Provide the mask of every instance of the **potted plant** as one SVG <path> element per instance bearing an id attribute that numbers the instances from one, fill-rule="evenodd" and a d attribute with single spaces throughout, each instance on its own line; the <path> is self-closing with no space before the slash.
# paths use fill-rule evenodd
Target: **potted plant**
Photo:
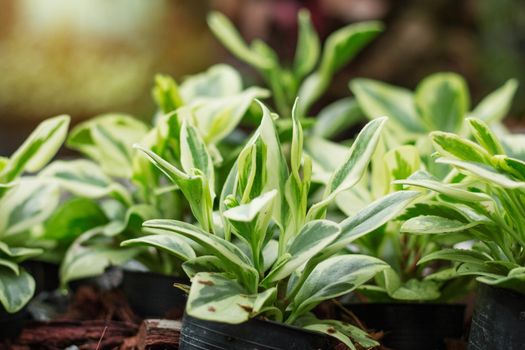
<path id="1" fill-rule="evenodd" d="M 355 341 L 366 348 L 377 345 L 364 331 L 352 325 L 333 320 L 319 320 L 310 313 L 320 302 L 351 292 L 388 266 L 375 257 L 355 254 L 340 254 L 341 250 L 351 242 L 380 226 L 395 216 L 417 196 L 415 191 L 402 191 L 393 193 L 372 203 L 354 216 L 338 224 L 324 219 L 328 205 L 341 191 L 351 188 L 365 172 L 386 119 L 371 121 L 361 132 L 348 152 L 344 164 L 334 172 L 321 199 L 310 207 L 308 200 L 311 177 L 311 161 L 302 151 L 303 137 L 302 128 L 296 116 L 292 113 L 293 133 L 290 149 L 290 168 L 287 164 L 272 115 L 261 102 L 263 113 L 261 124 L 242 150 L 225 183 L 220 198 L 218 212 L 214 212 L 214 192 L 210 186 L 214 178 L 210 155 L 202 139 L 197 132 L 188 132 L 189 145 L 181 170 L 147 149 L 142 149 L 153 163 L 175 182 L 188 199 L 198 225 L 192 225 L 178 220 L 151 220 L 144 223 L 145 229 L 156 237 L 174 236 L 193 243 L 197 257 L 185 261 L 182 266 L 192 281 L 181 337 L 181 349 L 192 349 L 212 344 L 218 348 L 252 349 L 257 348 L 306 349 L 329 348 L 326 339 L 290 326 L 296 326 L 334 336 L 352 349 Z M 172 247 L 173 254 L 183 257 L 177 247 Z M 188 121 L 184 127 L 195 129 Z M 123 243 L 137 243 L 141 239 Z M 262 321 L 261 317 L 275 322 Z"/>
<path id="2" fill-rule="evenodd" d="M 41 254 L 42 250 L 29 247 L 27 241 L 30 236 L 30 232 L 33 227 L 42 223 L 52 212 L 58 202 L 58 189 L 54 186 L 43 182 L 32 176 L 27 176 L 23 173 L 32 173 L 38 171 L 52 159 L 64 140 L 66 135 L 69 122 L 69 116 L 59 116 L 42 122 L 16 151 L 8 158 L 0 158 L 0 314 L 0 336 L 14 336 L 21 327 L 25 316 L 23 309 L 33 296 L 35 292 L 36 283 L 32 275 L 20 264 L 25 261 Z"/>
<path id="3" fill-rule="evenodd" d="M 308 118 L 310 109 L 323 95 L 329 87 L 334 75 L 353 59 L 363 48 L 382 32 L 384 26 L 378 21 L 369 21 L 345 26 L 330 34 L 322 45 L 310 18 L 310 14 L 305 8 L 298 11 L 298 36 L 293 61 L 290 66 L 283 65 L 274 49 L 258 38 L 248 45 L 243 39 L 231 21 L 223 14 L 216 12 L 209 13 L 208 25 L 219 41 L 236 57 L 255 69 L 263 79 L 272 93 L 272 101 L 275 109 L 282 118 L 276 121 L 281 135 L 291 133 L 290 115 L 296 96 L 301 101 L 295 112 L 303 127 L 312 127 L 312 134 L 326 138 L 337 135 L 364 117 L 354 99 L 348 96 L 323 107 L 316 118 Z"/>
<path id="4" fill-rule="evenodd" d="M 428 135 L 431 131 L 443 131 L 467 135 L 468 129 L 464 128 L 464 121 L 466 117 L 471 116 L 479 118 L 501 133 L 506 133 L 505 128 L 501 122 L 510 108 L 512 99 L 517 88 L 517 82 L 513 79 L 509 80 L 501 87 L 487 96 L 472 110 L 468 88 L 464 79 L 459 74 L 446 72 L 432 74 L 421 81 L 413 92 L 403 88 L 390 85 L 382 82 L 361 78 L 352 80 L 349 85 L 352 92 L 355 96 L 364 114 L 371 119 L 386 115 L 392 119 L 384 135 L 388 149 L 407 144 L 413 144 L 418 148 L 426 170 L 435 177 L 442 178 L 448 174 L 449 167 L 433 162 L 431 156 L 434 151 Z"/>
<path id="5" fill-rule="evenodd" d="M 464 314 L 465 306 L 459 303 L 470 290 L 468 277 L 460 278 L 448 272 L 451 267 L 446 264 L 422 265 L 418 264 L 421 257 L 451 245 L 456 242 L 424 236 L 413 236 L 400 231 L 403 222 L 425 211 L 425 207 L 419 201 L 408 207 L 404 213 L 367 235 L 355 241 L 350 249 L 354 252 L 377 257 L 388 263 L 389 267 L 371 281 L 360 287 L 352 298 L 344 298 L 343 305 L 350 310 L 369 328 L 384 331 L 383 344 L 394 349 L 420 349 L 426 347 L 434 349 L 446 349 L 445 339 L 460 339 L 463 333 Z M 417 147 L 410 145 L 403 145 L 387 151 L 381 142 L 372 158 L 369 174 L 351 189 L 340 194 L 336 199 L 339 209 L 349 216 L 365 207 L 367 203 L 394 192 L 403 190 L 403 185 L 394 183 L 398 180 L 405 179 L 415 173 L 424 171 Z M 403 318 L 399 319 L 399 314 L 404 314 Z"/>
<path id="6" fill-rule="evenodd" d="M 432 133 L 431 137 L 439 156 L 436 162 L 451 166 L 455 171 L 441 183 L 432 182 L 432 187 L 427 179 L 407 179 L 400 182 L 405 184 L 429 189 L 439 194 L 438 199 L 428 204 L 426 212 L 405 222 L 401 230 L 416 235 L 453 236 L 471 244 L 471 249 L 452 248 L 440 250 L 425 256 L 420 260 L 421 264 L 436 260 L 449 260 L 456 263 L 455 274 L 459 276 L 477 276 L 479 287 L 469 340 L 471 349 L 522 349 L 525 340 L 521 327 L 523 321 L 524 293 L 523 255 L 524 249 L 523 226 L 524 208 L 522 204 L 525 185 L 525 162 L 506 155 L 502 144 L 484 121 L 470 117 L 467 124 L 476 142 L 451 133 L 439 132 Z"/>
<path id="7" fill-rule="evenodd" d="M 133 143 L 141 142 L 176 164 L 180 164 L 180 120 L 187 117 L 200 119 L 199 127 L 214 155 L 214 166 L 220 166 L 223 160 L 221 155 L 222 141 L 228 136 L 247 112 L 255 97 L 265 97 L 266 91 L 256 87 L 243 90 L 240 76 L 231 66 L 217 65 L 205 72 L 188 78 L 179 86 L 169 77 L 158 75 L 153 93 L 158 106 L 158 110 L 153 127 L 124 114 L 107 114 L 77 125 L 70 133 L 67 145 L 91 159 L 58 160 L 52 163 L 39 173 L 39 179 L 56 185 L 61 189 L 63 201 L 42 227 L 35 245 L 46 248 L 45 258 L 58 262 L 62 261 L 60 270 L 62 285 L 85 283 L 88 279 L 97 284 L 109 279 L 92 279 L 100 275 L 110 266 L 127 266 L 123 273 L 122 286 L 136 312 L 142 315 L 161 316 L 166 310 L 166 305 L 182 305 L 182 296 L 175 297 L 171 286 L 175 275 L 181 275 L 180 263 L 160 249 L 155 250 L 133 247 L 119 248 L 120 241 L 142 236 L 141 222 L 153 218 L 182 218 L 187 215 L 187 205 L 178 191 L 174 191 L 159 171 L 135 152 L 131 147 Z M 135 287 L 148 278 L 151 291 L 157 297 L 144 298 Z M 117 275 L 107 287 L 114 288 L 120 280 Z"/>

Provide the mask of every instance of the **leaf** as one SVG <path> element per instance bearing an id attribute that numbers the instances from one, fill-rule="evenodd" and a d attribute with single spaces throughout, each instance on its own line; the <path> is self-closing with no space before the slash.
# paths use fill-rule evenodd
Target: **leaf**
<path id="1" fill-rule="evenodd" d="M 432 178 L 430 175 L 423 172 L 419 172 L 405 180 L 398 180 L 393 182 L 396 184 L 401 184 L 425 188 L 458 200 L 466 202 L 475 202 L 492 201 L 492 198 L 488 195 L 484 193 L 468 191 L 462 188 L 463 184 L 451 184 L 443 183 Z"/>
<path id="2" fill-rule="evenodd" d="M 158 235 L 149 235 L 133 239 L 126 240 L 121 243 L 121 246 L 126 247 L 149 246 L 163 250 L 169 253 L 184 262 L 191 259 L 195 259 L 196 255 L 193 249 L 184 238 L 172 235 L 156 234 Z"/>
<path id="3" fill-rule="evenodd" d="M 38 125 L 36 129 L 31 134 L 15 152 L 0 170 L 0 183 L 9 183 L 25 171 L 32 172 L 36 172 L 45 166 L 54 156 L 63 143 L 66 136 L 70 120 L 69 116 L 64 115 L 48 119 Z"/>
<path id="4" fill-rule="evenodd" d="M 242 90 L 242 81 L 240 73 L 229 65 L 223 64 L 214 65 L 204 72 L 199 74 L 193 75 L 185 79 L 180 88 L 180 93 L 184 101 L 191 103 L 200 98 L 221 98 L 239 94 Z"/>
<path id="5" fill-rule="evenodd" d="M 320 45 L 319 38 L 312 24 L 309 11 L 302 9 L 298 13 L 298 23 L 299 27 L 298 32 L 298 39 L 293 66 L 294 74 L 297 80 L 301 79 L 306 75 L 312 71 L 317 63 L 320 51 Z"/>
<path id="6" fill-rule="evenodd" d="M 424 264 L 430 261 L 439 260 L 445 260 L 463 263 L 483 264 L 491 259 L 483 254 L 479 252 L 473 250 L 459 249 L 446 248 L 429 254 L 424 256 L 418 261 L 418 265 Z"/>
<path id="7" fill-rule="evenodd" d="M 10 247 L 4 242 L 0 241 L 0 256 L 5 256 L 8 260 L 20 263 L 28 259 L 42 254 L 43 250 L 39 248 Z"/>
<path id="8" fill-rule="evenodd" d="M 456 158 L 460 160 L 469 161 L 484 164 L 491 164 L 491 155 L 483 148 L 477 144 L 469 140 L 461 138 L 460 136 L 454 134 L 442 132 L 431 132 L 430 136 L 437 151 L 442 155 Z"/>
<path id="9" fill-rule="evenodd" d="M 308 330 L 324 333 L 325 334 L 335 338 L 344 344 L 350 349 L 355 350 L 357 349 L 349 337 L 345 334 L 341 332 L 333 326 L 328 324 L 324 324 L 320 323 L 321 324 L 310 324 L 303 327 Z"/>
<path id="10" fill-rule="evenodd" d="M 473 222 L 467 223 L 438 216 L 430 215 L 425 215 L 423 216 L 419 216 L 408 220 L 404 222 L 401 228 L 401 231 L 413 234 L 440 234 L 464 231 L 483 223 L 479 222 Z"/>
<path id="11" fill-rule="evenodd" d="M 266 155 L 266 163 L 265 165 L 267 173 L 273 175 L 268 177 L 265 185 L 262 191 L 267 192 L 275 189 L 278 193 L 273 206 L 273 218 L 280 226 L 285 222 L 287 215 L 287 209 L 285 205 L 285 184 L 288 177 L 288 170 L 275 125 L 272 119 L 269 109 L 263 104 L 259 102 L 263 115 L 261 123 L 256 133 L 259 135 L 261 142 L 265 145 L 267 150 Z"/>
<path id="12" fill-rule="evenodd" d="M 440 285 L 433 281 L 428 280 L 420 281 L 416 279 L 411 279 L 404 283 L 389 296 L 397 300 L 420 301 L 425 301 L 438 299 L 440 296 Z"/>
<path id="13" fill-rule="evenodd" d="M 327 185 L 322 201 L 312 206 L 308 214 L 308 218 L 319 218 L 328 204 L 340 193 L 353 187 L 361 178 L 367 169 L 368 165 L 377 145 L 383 127 L 388 118 L 379 118 L 370 122 L 363 128 L 352 145 L 350 152 L 344 163 L 332 175 Z"/>
<path id="14" fill-rule="evenodd" d="M 420 193 L 416 191 L 398 191 L 383 197 L 373 202 L 353 216 L 344 220 L 339 224 L 341 228 L 341 233 L 333 243 L 324 250 L 327 255 L 330 252 L 334 253 L 344 248 L 350 243 L 370 232 L 371 232 L 398 216 Z"/>
<path id="15" fill-rule="evenodd" d="M 12 271 L 4 267 L 0 267 L 0 302 L 8 313 L 14 313 L 22 309 L 27 304 L 34 294 L 35 288 L 35 282 L 32 276 L 23 269 L 21 269 L 18 275 Z"/>
<path id="16" fill-rule="evenodd" d="M 330 34 L 325 43 L 323 50 L 323 55 L 320 64 L 320 72 L 324 75 L 331 75 L 340 69 L 349 61 L 365 46 L 379 34 L 383 29 L 382 23 L 375 21 L 369 21 L 348 25 Z"/>
<path id="17" fill-rule="evenodd" d="M 227 96 L 220 98 L 207 99 L 198 103 L 191 107 L 194 117 L 195 124 L 207 144 L 217 144 L 230 134 L 241 121 L 256 98 L 264 98 L 268 96 L 268 91 L 257 87 L 251 87 L 235 95 Z"/>
<path id="18" fill-rule="evenodd" d="M 395 135 L 403 140 L 409 138 L 410 134 L 422 134 L 427 132 L 427 128 L 416 111 L 413 95 L 409 90 L 389 85 L 382 82 L 366 79 L 353 79 L 350 84 L 350 88 L 357 100 L 362 110 L 368 118 L 373 119 L 384 116 L 388 116 L 396 124 L 401 127 L 400 134 Z M 402 135 L 403 130 L 408 135 Z"/>
<path id="19" fill-rule="evenodd" d="M 293 240 L 290 245 L 286 250 L 290 257 L 284 264 L 277 264 L 267 275 L 261 284 L 267 286 L 271 283 L 282 280 L 290 275 L 334 240 L 338 236 L 340 229 L 338 225 L 330 221 L 324 220 L 318 220 L 309 222 L 305 225 Z"/>
<path id="20" fill-rule="evenodd" d="M 519 181 L 515 181 L 509 177 L 496 171 L 494 168 L 486 166 L 475 164 L 477 163 L 468 162 L 452 159 L 444 158 L 440 158 L 436 161 L 439 163 L 446 164 L 453 166 L 457 168 L 461 171 L 465 171 L 469 173 L 474 176 L 493 184 L 498 185 L 504 188 L 513 189 L 521 189 L 525 188 L 525 182 Z"/>
<path id="21" fill-rule="evenodd" d="M 144 227 L 146 231 L 154 233 L 170 233 L 182 235 L 197 243 L 208 250 L 208 255 L 212 255 L 217 256 L 228 270 L 236 274 L 242 284 L 251 291 L 255 291 L 258 284 L 258 272 L 252 265 L 251 260 L 235 245 L 219 237 L 210 234 L 190 224 L 173 220 L 149 220 L 144 223 Z"/>
<path id="22" fill-rule="evenodd" d="M 179 88 L 174 80 L 170 77 L 166 75 L 157 74 L 155 77 L 155 85 L 152 91 L 152 94 L 155 101 L 160 110 L 165 114 L 167 114 L 175 110 L 180 107 L 184 104 Z"/>
<path id="23" fill-rule="evenodd" d="M 126 178 L 130 178 L 132 174 L 132 160 L 133 152 L 132 145 L 140 141 L 148 133 L 148 127 L 143 123 L 128 115 L 122 114 L 105 114 L 89 120 L 76 126 L 71 132 L 66 143 L 69 147 L 82 153 L 97 162 L 104 172 L 111 176 Z"/>
<path id="24" fill-rule="evenodd" d="M 128 204 L 132 202 L 131 194 L 121 185 L 107 176 L 98 165 L 91 161 L 82 159 L 63 161 L 55 161 L 41 171 L 38 176 L 40 179 L 52 181 L 68 191 L 76 195 L 96 199 L 111 195 L 124 203 Z"/>
<path id="25" fill-rule="evenodd" d="M 364 119 L 364 115 L 356 100 L 353 98 L 347 97 L 338 100 L 324 107 L 318 114 L 314 126 L 311 130 L 313 135 L 324 138 L 331 138 L 336 136 L 349 127 Z"/>
<path id="26" fill-rule="evenodd" d="M 375 258 L 363 255 L 351 254 L 353 255 L 342 255 L 330 257 L 317 265 L 308 276 L 293 299 L 292 314 L 291 318 L 296 317 L 310 310 L 322 301 L 340 296 L 350 292 L 372 278 L 379 272 L 389 267 L 385 262 Z"/>
<path id="27" fill-rule="evenodd" d="M 62 262 L 60 269 L 60 280 L 63 286 L 66 286 L 68 282 L 79 279 L 101 275 L 108 266 L 118 266 L 132 259 L 139 251 L 135 249 L 114 248 L 102 246 L 93 246 L 91 247 L 84 247 L 68 252 L 69 257 Z"/>
<path id="28" fill-rule="evenodd" d="M 104 213 L 96 202 L 90 199 L 81 197 L 74 197 L 61 204 L 53 213 L 45 223 L 43 232 L 40 238 L 62 243 L 72 242 L 77 237 L 84 232 L 95 227 L 106 224 L 108 221 Z"/>
<path id="29" fill-rule="evenodd" d="M 201 272 L 196 274 L 192 280 L 192 285 L 186 307 L 186 312 L 190 315 L 200 319 L 232 324 L 238 324 L 246 321 L 259 313 L 266 304 L 271 304 L 276 297 L 276 289 L 272 288 L 257 294 L 251 294 L 238 283 L 222 274 L 214 273 Z"/>
<path id="30" fill-rule="evenodd" d="M 458 132 L 470 107 L 470 99 L 467 85 L 463 78 L 459 75 L 454 73 L 436 73 L 422 80 L 416 88 L 415 97 L 415 101 L 418 111 L 430 130 L 438 130 L 452 132 Z"/>
<path id="31" fill-rule="evenodd" d="M 210 191 L 210 195 L 213 201 L 214 195 L 214 187 L 215 179 L 213 162 L 205 144 L 198 132 L 197 129 L 187 122 L 183 122 L 182 124 L 180 136 L 181 160 L 182 167 L 187 174 L 191 174 L 194 169 L 198 169 L 203 173 L 205 181 L 206 181 Z"/>
<path id="32" fill-rule="evenodd" d="M 362 348 L 366 349 L 375 347 L 379 345 L 379 343 L 370 337 L 370 335 L 365 331 L 351 324 L 336 320 L 318 320 L 312 317 L 307 324 L 303 324 L 303 327 L 307 329 L 320 331 L 329 335 L 335 331 L 339 336 L 335 337 L 343 342 L 352 349 L 355 349 L 354 345 L 350 346 L 347 339 L 350 338 L 352 342 L 358 343 Z"/>
<path id="33" fill-rule="evenodd" d="M 45 221 L 53 212 L 58 205 L 60 194 L 59 189 L 56 185 L 43 182 L 33 178 L 24 178 L 19 185 L 9 190 L 0 200 L 0 232 L 0 236 L 12 235 L 29 230 Z"/>
<path id="34" fill-rule="evenodd" d="M 193 214 L 197 220 L 205 230 L 209 230 L 213 229 L 212 216 L 212 194 L 207 183 L 202 174 L 198 169 L 193 169 L 191 174 L 187 174 L 172 165 L 155 153 L 140 146 L 136 145 L 135 147 L 143 152 L 157 168 L 163 172 L 166 176 L 180 188 L 190 205 Z"/>
<path id="35" fill-rule="evenodd" d="M 408 177 L 418 170 L 419 170 L 421 161 L 420 155 L 416 147 L 412 145 L 403 145 L 390 150 L 386 153 L 383 158 L 385 164 L 391 180 L 404 179 Z"/>
<path id="36" fill-rule="evenodd" d="M 194 277 L 197 273 L 204 272 L 227 272 L 222 263 L 220 259 L 215 256 L 207 255 L 196 257 L 183 262 L 182 268 L 186 274 L 190 279 Z"/>
<path id="37" fill-rule="evenodd" d="M 356 54 L 382 31 L 382 25 L 378 22 L 370 21 L 346 26 L 332 33 L 326 40 L 324 45 L 323 52 L 318 69 L 308 77 L 299 88 L 298 95 L 300 103 L 297 113 L 298 117 L 304 117 L 310 107 L 322 94 L 328 87 L 333 75 L 352 59 Z"/>
<path id="38" fill-rule="evenodd" d="M 510 79 L 501 87 L 484 98 L 469 115 L 480 119 L 487 123 L 499 122 L 505 117 L 509 110 L 515 93 L 518 87 L 518 83 L 516 79 Z"/>
<path id="39" fill-rule="evenodd" d="M 492 155 L 501 154 L 505 154 L 503 147 L 497 138 L 486 123 L 479 119 L 473 118 L 466 118 L 467 122 L 471 130 L 472 135 L 481 146 L 488 152 Z"/>
<path id="40" fill-rule="evenodd" d="M 219 12 L 214 11 L 209 14 L 207 19 L 209 27 L 214 34 L 221 42 L 228 49 L 236 56 L 247 63 L 259 69 L 268 69 L 272 67 L 273 62 L 264 56 L 249 48 L 229 19 Z"/>

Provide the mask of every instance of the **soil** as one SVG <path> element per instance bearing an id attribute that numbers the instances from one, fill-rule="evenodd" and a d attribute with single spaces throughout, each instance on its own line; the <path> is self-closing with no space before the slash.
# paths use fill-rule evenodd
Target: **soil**
<path id="1" fill-rule="evenodd" d="M 180 322 L 171 320 L 169 318 L 180 317 L 184 310 L 168 310 L 164 320 L 141 320 L 132 310 L 120 290 L 102 291 L 92 286 L 80 286 L 71 298 L 66 311 L 48 321 L 29 321 L 16 340 L 0 342 L 0 350 L 28 350 L 32 349 L 53 350 L 65 349 L 94 350 L 129 350 L 142 349 L 146 350 L 167 349 L 177 349 L 180 329 Z M 57 309 L 61 308 L 56 304 Z"/>

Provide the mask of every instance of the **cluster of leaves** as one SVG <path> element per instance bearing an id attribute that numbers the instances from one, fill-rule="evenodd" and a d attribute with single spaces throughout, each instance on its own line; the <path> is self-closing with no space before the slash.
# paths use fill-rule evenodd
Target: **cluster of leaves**
<path id="1" fill-rule="evenodd" d="M 502 129 L 501 120 L 506 116 L 517 87 L 517 82 L 512 79 L 484 99 L 471 111 L 470 96 L 466 82 L 462 77 L 454 73 L 437 73 L 429 76 L 421 81 L 413 92 L 403 88 L 368 79 L 355 79 L 350 82 L 350 89 L 355 96 L 364 114 L 371 119 L 386 115 L 392 119 L 385 137 L 389 149 L 404 144 L 415 144 L 420 152 L 426 168 L 435 176 L 441 178 L 445 176 L 448 171 L 447 167 L 436 164 L 430 157 L 434 149 L 427 135 L 433 131 L 441 131 L 457 133 L 467 136 L 469 130 L 464 128 L 464 122 L 467 117 L 476 117 L 483 120 L 493 128 Z"/>
<path id="2" fill-rule="evenodd" d="M 439 156 L 437 163 L 451 165 L 454 170 L 442 183 L 426 174 L 417 173 L 398 183 L 427 189 L 439 194 L 437 198 L 424 204 L 419 216 L 414 217 L 404 223 L 401 229 L 413 235 L 428 235 L 432 237 L 447 237 L 452 242 L 472 242 L 472 248 L 468 250 L 455 248 L 443 249 L 424 256 L 418 263 L 422 264 L 438 260 L 449 260 L 457 263 L 448 273 L 458 276 L 478 276 L 478 280 L 484 283 L 515 290 L 525 294 L 525 233 L 524 216 L 525 162 L 506 155 L 503 145 L 483 120 L 475 118 L 468 118 L 467 123 L 475 142 L 452 133 L 435 132 L 430 135 Z"/>
<path id="3" fill-rule="evenodd" d="M 381 23 L 373 21 L 349 25 L 329 34 L 321 50 L 319 37 L 312 24 L 309 12 L 303 9 L 298 14 L 298 39 L 293 62 L 290 67 L 286 67 L 281 64 L 275 51 L 264 42 L 260 40 L 255 40 L 248 46 L 229 19 L 220 13 L 211 13 L 208 18 L 208 23 L 212 31 L 225 47 L 229 49 L 234 55 L 257 70 L 265 80 L 272 92 L 272 97 L 277 111 L 284 117 L 289 116 L 296 97 L 300 99 L 301 103 L 295 112 L 298 118 L 302 119 L 308 116 L 308 111 L 327 89 L 332 81 L 333 76 L 382 31 L 383 27 Z M 330 108 L 343 112 L 343 116 L 362 116 L 355 111 L 356 107 L 352 99 L 347 98 L 339 101 Z M 336 116 L 328 109 L 324 114 L 329 114 L 335 118 L 334 122 L 349 124 L 353 122 L 353 118 L 341 118 L 341 114 Z"/>
<path id="4" fill-rule="evenodd" d="M 59 116 L 47 120 L 41 123 L 18 149 L 8 158 L 0 158 L 0 303 L 6 311 L 12 313 L 21 309 L 33 296 L 35 289 L 35 282 L 33 277 L 19 264 L 26 260 L 42 253 L 41 249 L 27 247 L 29 232 L 36 226 L 41 224 L 51 216 L 59 201 L 59 193 L 56 185 L 39 181 L 35 176 L 23 175 L 23 173 L 33 173 L 39 171 L 53 158 L 65 139 L 69 122 L 69 116 Z"/>
<path id="5" fill-rule="evenodd" d="M 365 173 L 386 119 L 377 119 L 366 125 L 346 154 L 343 164 L 333 172 L 319 201 L 309 206 L 312 165 L 311 159 L 303 152 L 303 131 L 297 117 L 292 113 L 293 131 L 288 165 L 284 155 L 284 145 L 280 142 L 274 118 L 266 106 L 260 103 L 263 114 L 261 124 L 240 153 L 223 187 L 216 212 L 213 205 L 215 194 L 209 184 L 215 182 L 211 157 L 203 140 L 198 133 L 187 132 L 188 151 L 181 169 L 154 153 L 141 147 L 150 160 L 178 186 L 189 202 L 198 226 L 175 220 L 151 220 L 144 223 L 145 230 L 153 235 L 124 242 L 124 246 L 139 244 L 161 246 L 184 261 L 182 268 L 192 279 L 186 311 L 193 317 L 230 323 L 240 323 L 261 314 L 280 322 L 298 325 L 334 336 L 353 348 L 352 339 L 358 339 L 364 347 L 374 346 L 375 342 L 365 337 L 365 333 L 357 328 L 332 320 L 318 320 L 309 312 L 321 302 L 351 292 L 388 267 L 384 262 L 371 256 L 340 253 L 347 245 L 386 223 L 400 213 L 419 193 L 415 191 L 398 191 L 371 203 L 353 216 L 338 224 L 325 219 L 328 206 L 338 194 L 353 187 Z M 168 244 L 164 243 L 169 237 L 178 239 Z M 189 123 L 184 126 L 190 130 L 194 127 Z"/>
<path id="6" fill-rule="evenodd" d="M 217 145 L 232 132 L 250 107 L 255 98 L 266 96 L 266 91 L 256 87 L 243 90 L 240 75 L 228 65 L 215 65 L 205 72 L 188 78 L 179 86 L 170 77 L 158 76 L 152 93 L 159 107 L 154 126 L 148 126 L 126 115 L 105 115 L 83 123 L 72 130 L 67 144 L 92 160 L 61 161 L 51 165 L 40 174 L 54 180 L 73 196 L 55 215 L 58 219 L 47 226 L 53 242 L 62 242 L 67 251 L 61 265 L 61 280 L 63 284 L 74 279 L 99 275 L 110 265 L 120 265 L 132 260 L 149 270 L 167 274 L 180 273 L 180 263 L 163 252 L 132 247 L 120 248 L 120 242 L 142 236 L 142 221 L 154 218 L 186 218 L 189 206 L 179 191 L 180 187 L 173 187 L 161 173 L 134 150 L 131 145 L 140 142 L 144 147 L 161 155 L 175 164 L 186 166 L 188 149 L 193 146 L 188 143 L 188 134 L 199 134 L 215 156 L 207 165 L 211 169 L 221 164 L 222 157 Z M 75 239 L 73 243 L 65 237 L 57 237 L 60 233 Z M 186 127 L 189 121 L 196 121 L 191 128 Z M 210 182 L 210 189 L 214 191 L 214 183 Z M 203 211 L 198 215 L 208 215 Z"/>
<path id="7" fill-rule="evenodd" d="M 433 177 L 433 186 L 451 170 L 449 166 L 435 162 L 432 156 L 434 148 L 428 135 L 433 131 L 450 131 L 470 136 L 470 130 L 464 127 L 464 120 L 470 115 L 476 115 L 485 120 L 496 130 L 504 131 L 500 121 L 507 112 L 517 86 L 516 82 L 512 80 L 485 98 L 474 110 L 470 112 L 469 93 L 463 78 L 453 73 L 437 73 L 423 80 L 413 93 L 407 90 L 367 79 L 355 79 L 349 84 L 363 111 L 371 120 L 385 114 L 392 118 L 372 159 L 369 174 L 350 190 L 341 193 L 336 199 L 337 206 L 345 215 L 350 216 L 371 202 L 393 191 L 403 190 L 403 185 L 394 182 L 405 179 L 412 175 Z M 421 235 L 417 236 L 403 233 L 400 229 L 404 221 L 421 214 L 419 203 L 402 216 L 382 227 L 375 232 L 355 242 L 353 249 L 365 254 L 381 258 L 389 264 L 390 268 L 375 278 L 375 283 L 359 289 L 371 300 L 378 301 L 393 300 L 452 300 L 459 297 L 468 290 L 466 281 L 449 272 L 446 264 L 419 264 L 422 257 L 450 246 L 456 241 Z M 324 178 L 329 170 L 338 164 L 326 163 L 327 154 L 341 153 L 341 146 L 312 138 L 308 141 L 311 145 L 308 149 L 314 149 L 313 158 L 321 165 L 318 177 Z"/>

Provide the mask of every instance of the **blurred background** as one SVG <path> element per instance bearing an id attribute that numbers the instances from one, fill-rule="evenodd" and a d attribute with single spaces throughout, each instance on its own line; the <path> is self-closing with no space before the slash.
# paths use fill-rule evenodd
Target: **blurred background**
<path id="1" fill-rule="evenodd" d="M 520 128 L 525 108 L 525 1 L 505 0 L 255 0 L 0 0 L 0 155 L 10 155 L 41 119 L 60 114 L 70 114 L 76 122 L 105 112 L 116 111 L 126 112 L 148 121 L 155 111 L 150 95 L 154 73 L 167 73 L 179 80 L 186 75 L 196 73 L 217 62 L 227 62 L 242 70 L 247 83 L 258 83 L 258 76 L 227 53 L 211 35 L 205 22 L 207 11 L 214 9 L 222 11 L 234 21 L 246 39 L 263 38 L 284 58 L 292 59 L 297 35 L 296 15 L 299 8 L 306 7 L 311 11 L 314 23 L 322 38 L 343 25 L 377 18 L 386 24 L 386 31 L 360 54 L 356 60 L 337 75 L 328 95 L 328 100 L 349 95 L 347 84 L 352 77 L 369 77 L 412 88 L 426 75 L 439 71 L 454 71 L 466 76 L 474 103 L 513 76 L 523 85 L 518 91 L 508 123 Z"/>

